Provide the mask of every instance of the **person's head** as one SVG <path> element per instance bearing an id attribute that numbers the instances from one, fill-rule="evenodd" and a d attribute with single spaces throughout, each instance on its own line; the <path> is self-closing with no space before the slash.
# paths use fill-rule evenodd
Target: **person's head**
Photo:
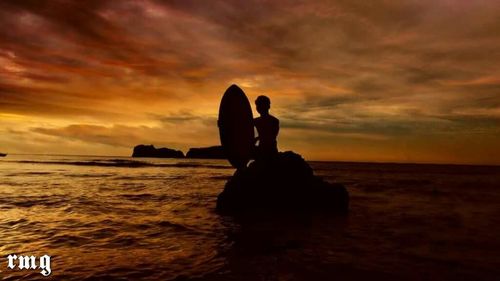
<path id="1" fill-rule="evenodd" d="M 267 96 L 261 95 L 257 97 L 257 98 L 255 101 L 257 112 L 262 115 L 263 114 L 267 114 L 269 111 L 271 102 L 269 98 Z"/>

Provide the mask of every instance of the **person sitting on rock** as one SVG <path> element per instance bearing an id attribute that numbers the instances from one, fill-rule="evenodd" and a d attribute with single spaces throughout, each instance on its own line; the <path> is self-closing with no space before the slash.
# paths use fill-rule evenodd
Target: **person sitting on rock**
<path id="1" fill-rule="evenodd" d="M 255 101 L 257 111 L 261 116 L 254 119 L 254 124 L 256 128 L 259 136 L 255 138 L 255 142 L 259 142 L 256 148 L 256 159 L 268 159 L 273 157 L 278 153 L 276 137 L 277 138 L 279 130 L 279 120 L 273 116 L 269 114 L 270 106 L 271 103 L 269 98 L 267 96 L 261 95 Z"/>

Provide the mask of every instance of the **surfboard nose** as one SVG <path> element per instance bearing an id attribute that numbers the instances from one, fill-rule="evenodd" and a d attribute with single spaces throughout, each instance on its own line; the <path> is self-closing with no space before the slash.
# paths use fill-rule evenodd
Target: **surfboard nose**
<path id="1" fill-rule="evenodd" d="M 241 89 L 238 85 L 234 84 L 231 85 L 231 87 L 230 85 L 226 91 L 233 91 L 239 89 L 237 90 L 241 90 Z"/>

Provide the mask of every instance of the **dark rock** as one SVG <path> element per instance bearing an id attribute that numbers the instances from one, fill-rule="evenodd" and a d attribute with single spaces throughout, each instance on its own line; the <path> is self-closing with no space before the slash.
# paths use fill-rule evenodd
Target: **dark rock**
<path id="1" fill-rule="evenodd" d="M 290 151 L 278 153 L 273 159 L 265 161 L 254 161 L 245 169 L 237 170 L 231 179 L 227 182 L 223 191 L 217 198 L 217 211 L 227 214 L 236 214 L 262 211 L 267 212 L 271 211 L 276 212 L 295 212 L 324 211 L 340 213 L 347 213 L 349 203 L 349 196 L 345 187 L 340 184 L 332 184 L 324 181 L 319 177 L 313 175 L 313 170 L 301 156 Z"/>
<path id="2" fill-rule="evenodd" d="M 186 155 L 187 158 L 211 159 L 227 159 L 222 146 L 210 146 L 212 147 L 194 148 L 190 148 Z"/>
<path id="3" fill-rule="evenodd" d="M 166 158 L 183 158 L 184 156 L 183 152 L 182 151 L 166 148 L 156 148 L 152 145 L 137 145 L 136 147 L 135 145 L 133 152 L 132 157 L 145 157 Z"/>

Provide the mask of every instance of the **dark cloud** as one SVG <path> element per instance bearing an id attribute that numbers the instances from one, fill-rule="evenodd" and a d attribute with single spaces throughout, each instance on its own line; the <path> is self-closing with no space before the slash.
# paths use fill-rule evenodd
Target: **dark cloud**
<path id="1" fill-rule="evenodd" d="M 182 110 L 177 112 L 162 115 L 156 114 L 151 114 L 151 119 L 159 121 L 163 125 L 168 125 L 191 126 L 194 124 L 201 124 L 204 126 L 212 127 L 216 126 L 217 122 L 217 117 L 213 115 L 207 116 L 209 115 L 201 115 L 197 114 L 192 111 L 188 110 Z"/>
<path id="2" fill-rule="evenodd" d="M 143 140 L 143 137 L 137 134 L 137 128 L 135 128 L 124 126 L 117 126 L 110 128 L 104 126 L 92 125 L 71 125 L 61 128 L 33 128 L 32 131 L 37 133 L 54 136 L 75 140 L 80 140 L 86 142 L 116 146 L 129 147 L 133 146 Z"/>

